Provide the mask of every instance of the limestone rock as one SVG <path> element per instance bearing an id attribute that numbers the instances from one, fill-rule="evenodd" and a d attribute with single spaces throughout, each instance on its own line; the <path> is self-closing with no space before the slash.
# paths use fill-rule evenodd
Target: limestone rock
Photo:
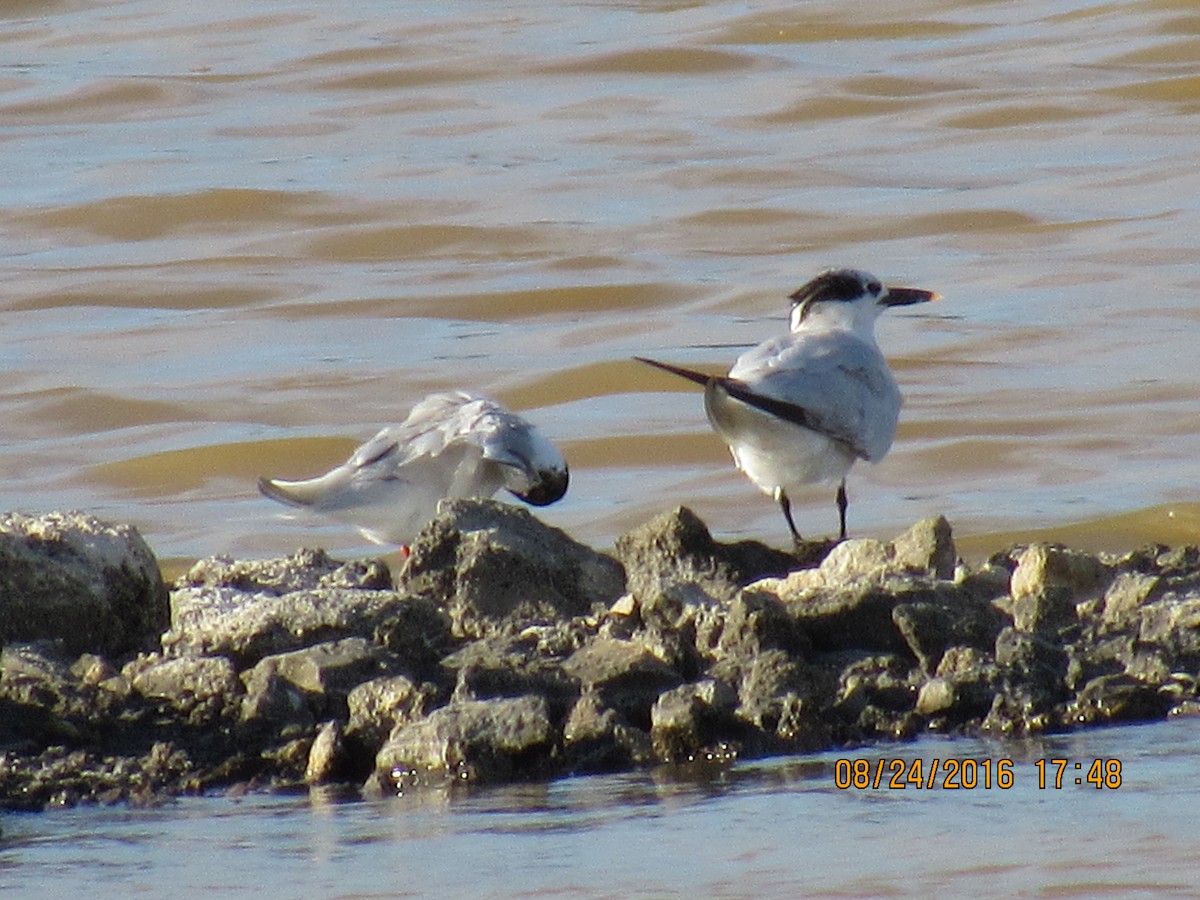
<path id="1" fill-rule="evenodd" d="M 107 523 L 81 513 L 55 513 L 39 516 L 8 513 L 0 515 L 0 644 L 12 641 L 59 640 L 71 655 L 89 652 L 112 657 L 152 648 L 168 622 L 167 593 L 155 557 L 134 527 Z"/>
<path id="2" fill-rule="evenodd" d="M 927 573 L 938 579 L 947 580 L 954 578 L 957 562 L 957 552 L 949 522 L 944 517 L 939 516 L 923 520 L 892 541 L 892 556 L 896 565 L 913 571 Z"/>
<path id="3" fill-rule="evenodd" d="M 324 723 L 319 730 L 311 746 L 304 773 L 304 782 L 312 787 L 345 780 L 347 772 L 352 769 L 352 760 L 346 745 L 345 736 L 340 722 L 335 719 Z"/>
<path id="4" fill-rule="evenodd" d="M 317 718 L 333 715 L 345 722 L 349 715 L 347 697 L 355 687 L 382 676 L 395 674 L 401 666 L 401 661 L 384 648 L 363 638 L 352 637 L 324 643 L 285 653 L 265 657 L 245 676 L 246 682 L 267 683 L 273 675 L 290 684 L 305 698 Z"/>
<path id="5" fill-rule="evenodd" d="M 734 713 L 738 700 L 736 692 L 725 682 L 707 679 L 699 683 L 684 685 L 660 694 L 651 710 L 651 739 L 656 756 L 663 762 L 690 761 L 733 732 Z"/>
<path id="6" fill-rule="evenodd" d="M 649 734 L 644 730 L 631 725 L 604 703 L 596 691 L 585 691 L 572 708 L 563 726 L 564 762 L 567 771 L 579 773 L 591 773 L 617 770 L 651 763 L 656 759 Z"/>
<path id="7" fill-rule="evenodd" d="M 475 641 L 443 659 L 441 668 L 454 678 L 452 700 L 464 701 L 535 694 L 545 698 L 555 718 L 564 717 L 579 695 L 579 682 L 565 671 L 558 655 L 542 653 L 536 634 L 514 636 L 496 636 Z"/>
<path id="8" fill-rule="evenodd" d="M 548 706 L 543 698 L 534 696 L 489 701 L 463 701 L 439 708 L 425 718 L 399 726 L 376 756 L 375 777 L 380 783 L 398 790 L 417 784 L 450 780 L 462 783 L 482 783 L 535 776 L 548 768 L 554 748 L 560 737 L 550 719 Z"/>
<path id="9" fill-rule="evenodd" d="M 577 651 L 563 663 L 563 670 L 582 685 L 583 689 L 596 692 L 607 706 L 614 709 L 633 725 L 649 725 L 649 710 L 662 691 L 677 686 L 682 680 L 680 673 L 654 655 L 642 645 L 633 641 L 600 638 Z"/>
<path id="10" fill-rule="evenodd" d="M 378 561 L 341 563 L 316 550 L 265 561 L 206 560 L 194 567 L 171 594 L 171 628 L 158 645 L 110 657 L 91 649 L 75 654 L 62 638 L 0 645 L 0 804 L 24 808 L 80 802 L 152 802 L 164 796 L 236 784 L 401 791 L 651 766 L 709 766 L 737 758 L 910 738 L 923 731 L 1025 735 L 1111 722 L 1140 721 L 1200 711 L 1200 548 L 1148 547 L 1114 558 L 1045 545 L 1015 548 L 976 568 L 957 560 L 950 527 L 940 518 L 918 523 L 893 541 L 847 540 L 812 568 L 785 571 L 799 561 L 758 544 L 719 544 L 696 517 L 681 508 L 621 538 L 620 551 L 631 572 L 627 591 L 618 562 L 581 547 L 521 510 L 490 503 L 452 503 L 420 538 L 399 593 Z"/>
<path id="11" fill-rule="evenodd" d="M 438 690 L 432 684 L 415 682 L 405 675 L 391 675 L 372 679 L 355 686 L 346 697 L 349 716 L 347 735 L 355 738 L 376 752 L 396 727 L 422 718 L 434 705 Z"/>
<path id="12" fill-rule="evenodd" d="M 718 544 L 702 521 L 687 507 L 678 507 L 619 537 L 616 542 L 616 553 L 625 567 L 630 592 L 637 598 L 644 600 L 680 584 L 698 584 L 704 592 L 716 598 L 730 598 L 743 584 L 770 575 L 783 575 L 796 563 L 794 557 L 755 542 Z"/>
<path id="13" fill-rule="evenodd" d="M 376 628 L 389 627 L 398 617 L 409 623 L 421 623 L 429 632 L 409 638 L 419 645 L 436 645 L 444 641 L 446 627 L 428 601 L 405 597 L 392 591 L 334 588 L 295 591 L 290 593 L 248 592 L 229 586 L 178 587 L 171 594 L 171 628 L 162 638 L 163 647 L 177 654 L 228 656 L 240 668 L 251 666 L 265 656 L 296 650 L 320 642 L 373 634 Z M 413 616 L 408 604 L 421 604 L 428 615 Z"/>
<path id="14" fill-rule="evenodd" d="M 1067 720 L 1078 725 L 1090 725 L 1151 720 L 1164 717 L 1174 704 L 1170 696 L 1158 690 L 1156 686 L 1124 674 L 1101 675 L 1089 681 L 1067 707 L 1065 714 Z"/>
<path id="15" fill-rule="evenodd" d="M 345 562 L 332 559 L 322 549 L 300 549 L 290 556 L 264 560 L 234 560 L 227 557 L 211 557 L 197 562 L 177 582 L 177 587 L 231 587 L 250 593 L 270 593 L 280 595 L 296 591 L 344 588 L 371 590 L 390 590 L 393 586 L 390 572 L 383 560 L 358 560 Z"/>
<path id="16" fill-rule="evenodd" d="M 1029 632 L 1060 628 L 1075 621 L 1075 604 L 1085 597 L 1102 594 L 1113 577 L 1111 570 L 1092 555 L 1049 544 L 1033 544 L 1017 558 L 1010 585 L 1014 625 L 1020 630 Z"/>
<path id="17" fill-rule="evenodd" d="M 456 500 L 439 503 L 439 513 L 414 541 L 405 571 L 405 586 L 409 592 L 431 598 L 448 611 L 456 635 L 474 637 L 571 616 L 579 616 L 611 604 L 624 590 L 624 571 L 617 561 L 570 539 L 564 532 L 541 523 L 525 509 L 488 500 Z"/>
<path id="18" fill-rule="evenodd" d="M 122 672 L 137 693 L 147 698 L 165 700 L 185 713 L 199 710 L 202 714 L 216 715 L 226 707 L 240 703 L 243 687 L 230 660 L 222 657 L 194 657 L 164 658 L 156 655 L 146 658 L 140 658 L 128 664 Z"/>
<path id="19" fill-rule="evenodd" d="M 881 586 L 868 584 L 851 586 L 842 590 L 823 590 L 788 599 L 787 607 L 800 629 L 808 638 L 815 649 L 825 651 L 856 649 L 886 652 L 907 652 L 908 646 L 893 620 L 893 610 L 907 598 Z"/>
<path id="20" fill-rule="evenodd" d="M 971 591 L 943 582 L 928 586 L 917 584 L 898 590 L 895 595 L 900 602 L 892 609 L 893 622 L 920 665 L 929 674 L 937 668 L 945 651 L 952 646 L 967 646 L 991 651 L 1001 630 L 1009 623 L 1006 617 L 992 604 L 978 598 Z"/>
<path id="21" fill-rule="evenodd" d="M 1165 586 L 1165 581 L 1161 576 L 1132 572 L 1121 572 L 1113 581 L 1105 593 L 1100 613 L 1104 630 L 1115 631 L 1137 624 L 1146 605 L 1160 594 Z"/>

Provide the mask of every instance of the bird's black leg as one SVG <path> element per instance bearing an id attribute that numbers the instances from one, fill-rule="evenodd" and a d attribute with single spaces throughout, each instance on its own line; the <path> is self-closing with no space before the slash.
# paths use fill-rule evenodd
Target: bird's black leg
<path id="1" fill-rule="evenodd" d="M 777 491 L 777 499 L 784 515 L 792 535 L 795 546 L 799 547 L 803 544 L 803 540 L 794 522 L 792 515 L 790 502 L 784 491 L 781 489 Z"/>
<path id="2" fill-rule="evenodd" d="M 847 538 L 846 517 L 846 513 L 848 505 L 848 501 L 845 486 L 845 479 L 843 478 L 839 485 L 836 497 L 836 501 L 839 512 L 840 530 L 839 537 L 839 541 L 843 541 Z"/>

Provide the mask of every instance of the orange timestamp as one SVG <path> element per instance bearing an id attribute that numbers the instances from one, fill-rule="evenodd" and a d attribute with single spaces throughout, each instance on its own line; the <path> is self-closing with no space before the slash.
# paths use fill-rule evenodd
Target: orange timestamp
<path id="1" fill-rule="evenodd" d="M 907 759 L 880 757 L 875 759 L 863 758 L 837 758 L 834 763 L 834 784 L 837 789 L 944 790 L 1011 789 L 1017 781 L 1017 764 L 1009 758 L 959 758 Z M 1059 790 L 1070 785 L 1087 785 L 1099 789 L 1119 789 L 1122 783 L 1122 765 L 1119 759 L 1096 759 L 1080 762 L 1055 758 L 1032 761 L 1037 774 L 1038 788 Z"/>

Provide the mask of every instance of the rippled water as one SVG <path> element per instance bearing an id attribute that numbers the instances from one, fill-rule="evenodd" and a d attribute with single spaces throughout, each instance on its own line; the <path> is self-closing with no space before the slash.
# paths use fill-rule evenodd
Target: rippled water
<path id="1" fill-rule="evenodd" d="M 1019 744 L 930 739 L 899 747 L 739 765 L 691 780 L 644 774 L 568 779 L 547 785 L 517 786 L 456 797 L 430 796 L 341 804 L 321 795 L 191 799 L 152 810 L 87 809 L 0 818 L 0 888 L 28 896 L 121 897 L 162 894 L 347 898 L 418 896 L 471 897 L 993 897 L 1194 896 L 1200 870 L 1195 851 L 1195 809 L 1200 796 L 1199 724 L 1195 719 L 1085 733 Z M 978 764 L 1011 760 L 1012 786 L 958 790 L 839 790 L 836 785 L 838 757 L 890 760 L 974 759 Z M 1120 787 L 1096 789 L 1085 780 L 1093 760 L 1120 761 Z M 1044 765 L 1046 788 L 1039 787 L 1038 760 L 1066 759 L 1062 787 L 1055 789 L 1055 764 Z"/>
<path id="2" fill-rule="evenodd" d="M 220 551 L 262 556 L 317 543 L 345 552 L 365 549 L 348 528 L 287 521 L 252 488 L 256 474 L 303 476 L 323 469 L 433 388 L 477 387 L 525 410 L 563 445 L 574 469 L 571 494 L 544 517 L 599 545 L 664 508 L 687 502 L 721 535 L 786 541 L 783 519 L 735 470 L 705 421 L 699 395 L 629 360 L 638 353 L 716 369 L 784 326 L 787 294 L 822 266 L 847 263 L 945 295 L 935 307 L 891 314 L 879 331 L 908 399 L 892 456 L 851 475 L 851 531 L 889 536 L 919 516 L 946 513 L 970 550 L 1034 528 L 1089 544 L 1195 540 L 1200 530 L 1200 364 L 1196 235 L 1200 233 L 1200 22 L 1192 0 L 991 2 L 973 0 L 771 3 L 288 2 L 19 1 L 0 7 L 0 248 L 0 506 L 30 510 L 75 507 L 139 524 L 161 556 L 188 559 Z M 795 498 L 802 530 L 822 535 L 837 526 L 830 489 Z"/>

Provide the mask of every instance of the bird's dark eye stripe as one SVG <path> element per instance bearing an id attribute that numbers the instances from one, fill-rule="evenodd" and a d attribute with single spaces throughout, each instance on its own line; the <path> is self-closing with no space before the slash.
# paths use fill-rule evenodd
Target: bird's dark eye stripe
<path id="1" fill-rule="evenodd" d="M 866 286 L 870 293 L 877 295 L 881 293 L 883 289 L 882 284 L 877 281 L 872 281 Z"/>

